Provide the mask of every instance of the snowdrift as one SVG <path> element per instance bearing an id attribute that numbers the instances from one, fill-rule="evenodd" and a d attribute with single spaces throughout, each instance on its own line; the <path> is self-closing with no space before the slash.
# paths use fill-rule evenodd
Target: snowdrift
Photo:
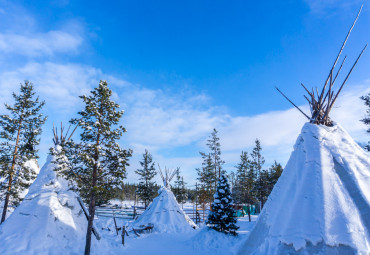
<path id="1" fill-rule="evenodd" d="M 49 155 L 46 163 L 41 170 L 37 178 L 30 188 L 24 200 L 0 227 L 0 254 L 33 254 L 37 255 L 48 254 L 59 254 L 67 252 L 69 254 L 83 254 L 85 244 L 85 240 L 87 225 L 87 221 L 76 198 L 76 194 L 68 189 L 67 181 L 62 178 L 58 178 L 53 170 L 53 157 Z M 97 239 L 92 235 L 92 252 L 98 254 L 104 250 L 99 250 Z"/>
<path id="2" fill-rule="evenodd" d="M 360 147 L 355 142 L 341 126 L 336 124 L 332 127 L 314 125 L 306 123 L 294 146 L 294 150 L 279 180 L 275 186 L 254 228 L 239 252 L 239 254 L 369 254 L 370 248 L 370 159 L 368 154 Z"/>
<path id="3" fill-rule="evenodd" d="M 140 225 L 148 225 L 149 223 L 154 224 L 154 231 L 164 233 L 171 233 L 191 231 L 193 227 L 196 228 L 196 224 L 185 213 L 178 204 L 174 195 L 168 188 L 162 187 L 159 191 L 159 196 L 156 197 L 150 205 L 138 219 L 134 222 L 132 226 L 138 229 Z"/>

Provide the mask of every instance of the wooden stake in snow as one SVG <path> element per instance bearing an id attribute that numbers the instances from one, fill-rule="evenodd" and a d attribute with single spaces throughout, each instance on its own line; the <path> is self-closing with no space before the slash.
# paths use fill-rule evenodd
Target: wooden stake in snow
<path id="1" fill-rule="evenodd" d="M 307 118 L 309 119 L 310 123 L 321 125 L 332 126 L 333 122 L 329 116 L 331 110 L 339 95 L 358 61 L 364 52 L 368 44 L 366 44 L 352 66 L 344 80 L 336 93 L 333 91 L 333 86 L 339 74 L 346 59 L 346 55 L 344 58 L 334 77 L 333 75 L 335 67 L 339 59 L 349 37 L 350 33 L 351 33 L 362 10 L 362 5 L 352 25 L 349 30 L 333 64 L 329 72 L 329 74 L 320 93 L 320 95 L 316 87 L 316 95 L 313 89 L 311 93 L 303 84 L 301 84 L 304 89 L 308 93 L 309 97 L 304 96 L 309 103 L 310 108 L 311 112 L 311 118 L 305 113 L 286 96 L 276 87 L 277 90 L 295 107 Z"/>

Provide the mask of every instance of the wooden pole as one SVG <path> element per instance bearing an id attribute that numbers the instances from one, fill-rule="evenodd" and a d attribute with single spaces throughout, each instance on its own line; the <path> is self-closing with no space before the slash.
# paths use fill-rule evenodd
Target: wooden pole
<path id="1" fill-rule="evenodd" d="M 310 120 L 310 117 L 306 114 L 297 106 L 286 96 L 276 87 L 275 87 L 287 100 L 301 112 L 306 118 Z"/>
<path id="2" fill-rule="evenodd" d="M 124 247 L 125 243 L 125 238 L 126 230 L 124 225 L 122 228 L 122 232 L 121 236 L 122 240 L 122 244 Z"/>
<path id="3" fill-rule="evenodd" d="M 196 201 L 195 206 L 195 218 L 196 216 L 195 220 L 196 222 L 194 223 L 198 224 L 198 218 L 197 215 L 198 217 L 197 207 L 198 205 L 197 204 L 198 200 L 197 202 L 198 198 L 198 187 L 196 182 L 196 199 L 195 203 Z"/>

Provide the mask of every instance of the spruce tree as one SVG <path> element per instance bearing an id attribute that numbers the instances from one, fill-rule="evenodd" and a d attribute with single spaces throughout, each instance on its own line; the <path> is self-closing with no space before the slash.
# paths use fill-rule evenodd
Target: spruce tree
<path id="1" fill-rule="evenodd" d="M 44 101 L 40 101 L 35 95 L 33 84 L 27 81 L 20 86 L 20 94 L 13 93 L 13 97 L 15 101 L 13 106 L 5 104 L 6 109 L 10 112 L 10 115 L 0 115 L 0 125 L 1 129 L 0 134 L 0 179 L 3 179 L 0 183 L 0 200 L 4 200 L 4 205 L 1 219 L 1 223 L 5 220 L 7 212 L 8 206 L 17 206 L 21 201 L 20 195 L 24 190 L 28 188 L 36 177 L 36 173 L 30 168 L 25 165 L 26 161 L 38 158 L 36 147 L 40 141 L 39 137 L 42 132 L 42 126 L 45 122 L 47 118 L 40 112 L 45 103 Z"/>
<path id="2" fill-rule="evenodd" d="M 91 95 L 81 97 L 86 107 L 78 113 L 80 117 L 71 120 L 71 124 L 76 125 L 82 129 L 80 136 L 81 141 L 79 143 L 69 142 L 64 147 L 64 154 L 69 162 L 65 170 L 60 172 L 63 175 L 73 183 L 76 183 L 76 188 L 82 197 L 89 205 L 89 217 L 86 237 L 85 254 L 90 254 L 92 229 L 96 205 L 109 199 L 113 198 L 115 189 L 122 186 L 124 178 L 126 178 L 126 168 L 129 164 L 128 161 L 132 154 L 131 150 L 122 149 L 117 142 L 126 131 L 124 127 L 118 125 L 123 114 L 123 111 L 118 111 L 119 105 L 111 100 L 112 92 L 106 81 L 100 81 L 99 86 L 91 91 Z"/>
<path id="3" fill-rule="evenodd" d="M 235 211 L 232 206 L 233 206 L 233 201 L 231 195 L 230 187 L 226 177 L 223 173 L 218 181 L 216 192 L 214 195 L 214 200 L 211 205 L 212 209 L 208 216 L 206 224 L 211 228 L 223 233 L 235 235 L 237 234 L 236 231 L 239 227 L 235 225 L 237 221 Z"/>
<path id="4" fill-rule="evenodd" d="M 365 104 L 368 108 L 366 112 L 367 116 L 360 120 L 368 126 L 367 133 L 370 133 L 370 92 L 368 95 L 364 96 L 361 97 L 362 101 L 363 99 Z M 367 145 L 365 147 L 366 150 L 370 151 L 370 140 Z"/>
<path id="5" fill-rule="evenodd" d="M 156 192 L 155 186 L 155 182 L 151 181 L 155 176 L 157 173 L 155 169 L 154 164 L 155 164 L 152 159 L 152 156 L 146 149 L 143 155 L 143 160 L 139 162 L 142 168 L 143 169 L 138 169 L 134 172 L 140 176 L 139 179 L 140 181 L 137 188 L 137 193 L 140 199 L 144 202 L 145 208 L 146 209 L 148 205 L 152 202 L 155 196 Z"/>

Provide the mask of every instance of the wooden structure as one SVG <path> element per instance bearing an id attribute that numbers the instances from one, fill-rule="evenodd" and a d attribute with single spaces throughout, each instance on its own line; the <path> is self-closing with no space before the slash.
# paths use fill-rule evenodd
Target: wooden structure
<path id="1" fill-rule="evenodd" d="M 310 90 L 302 83 L 301 84 L 304 89 L 307 92 L 308 96 L 304 96 L 308 102 L 310 107 L 311 116 L 308 115 L 303 111 L 295 104 L 282 92 L 276 87 L 277 90 L 295 107 L 313 124 L 331 126 L 333 125 L 333 121 L 331 119 L 329 115 L 332 108 L 349 77 L 353 70 L 366 48 L 367 44 L 364 47 L 344 79 L 341 84 L 337 92 L 334 92 L 333 86 L 336 81 L 346 59 L 346 55 L 343 59 L 339 68 L 335 71 L 336 66 L 339 60 L 350 34 L 351 33 L 362 10 L 362 5 L 352 25 L 349 30 L 333 64 L 326 79 L 320 94 L 317 88 Z"/>
<path id="2" fill-rule="evenodd" d="M 58 128 L 55 127 L 53 122 L 53 141 L 55 145 L 63 145 L 71 139 L 71 138 L 78 126 L 77 125 L 69 135 L 69 133 L 71 126 L 70 124 L 69 126 L 65 134 L 64 135 L 64 130 L 65 128 L 61 121 L 60 134 L 58 134 Z"/>
<path id="3" fill-rule="evenodd" d="M 162 171 L 159 164 L 158 165 L 160 174 L 164 184 L 164 187 L 169 188 L 170 188 L 170 183 L 171 181 L 179 170 L 179 167 L 173 170 L 169 169 L 165 167 L 165 171 L 163 173 Z"/>

